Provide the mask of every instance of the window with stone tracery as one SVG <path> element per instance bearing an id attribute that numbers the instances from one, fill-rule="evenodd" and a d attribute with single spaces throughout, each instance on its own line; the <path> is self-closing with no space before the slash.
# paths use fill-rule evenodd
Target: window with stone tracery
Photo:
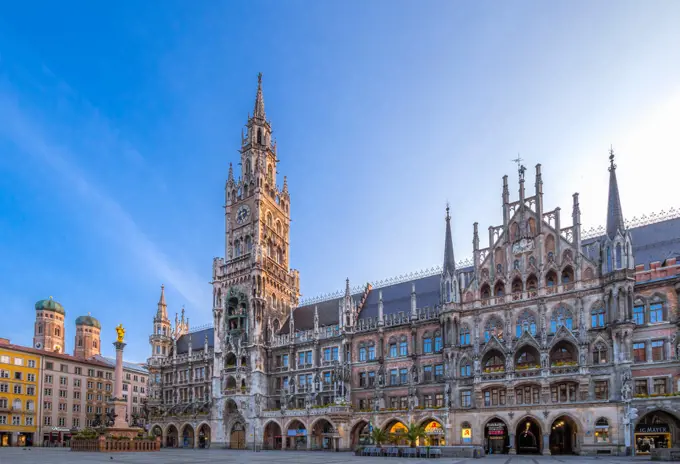
<path id="1" fill-rule="evenodd" d="M 459 333 L 459 341 L 460 345 L 470 345 L 471 343 L 471 339 L 470 330 L 468 326 L 464 325 L 460 328 Z"/>
<path id="2" fill-rule="evenodd" d="M 560 307 L 553 311 L 551 318 L 551 332 L 554 333 L 558 330 L 559 327 L 564 326 L 569 330 L 573 330 L 573 317 L 571 311 L 564 307 Z"/>
<path id="3" fill-rule="evenodd" d="M 593 351 L 593 364 L 606 364 L 608 359 L 608 352 L 607 348 L 604 344 L 600 342 L 595 347 Z"/>
<path id="4" fill-rule="evenodd" d="M 523 313 L 521 313 L 517 320 L 516 329 L 516 335 L 519 339 L 524 332 L 528 332 L 535 337 L 536 333 L 536 320 L 534 316 L 526 309 Z"/>
<path id="5" fill-rule="evenodd" d="M 484 336 L 487 343 L 493 334 L 499 339 L 503 340 L 503 325 L 502 321 L 496 318 L 491 317 L 485 326 Z"/>

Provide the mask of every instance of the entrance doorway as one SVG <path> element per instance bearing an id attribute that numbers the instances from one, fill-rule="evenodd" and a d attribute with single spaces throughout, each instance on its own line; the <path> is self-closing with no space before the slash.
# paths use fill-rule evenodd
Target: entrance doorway
<path id="1" fill-rule="evenodd" d="M 552 423 L 550 434 L 550 439 L 549 441 L 551 454 L 574 454 L 576 450 L 575 450 L 577 427 L 573 420 L 566 416 L 560 416 Z"/>
<path id="2" fill-rule="evenodd" d="M 680 440 L 680 421 L 674 416 L 664 411 L 659 410 L 648 413 L 641 417 L 634 430 L 634 437 L 635 453 L 641 455 L 651 453 L 653 449 L 660 448 L 675 448 Z"/>
<path id="3" fill-rule="evenodd" d="M 492 418 L 486 425 L 484 430 L 485 446 L 487 454 L 506 454 L 509 450 L 509 438 L 507 426 L 500 418 Z"/>
<path id="4" fill-rule="evenodd" d="M 243 424 L 237 422 L 232 428 L 230 436 L 230 449 L 245 449 L 245 429 Z"/>
<path id="5" fill-rule="evenodd" d="M 541 429 L 536 420 L 530 417 L 527 417 L 518 424 L 516 432 L 516 448 L 518 454 L 539 454 L 541 451 Z"/>

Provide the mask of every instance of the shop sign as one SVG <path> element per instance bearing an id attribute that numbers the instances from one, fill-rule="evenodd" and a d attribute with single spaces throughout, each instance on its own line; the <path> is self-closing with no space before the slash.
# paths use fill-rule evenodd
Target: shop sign
<path id="1" fill-rule="evenodd" d="M 52 426 L 50 430 L 52 432 L 69 432 L 72 430 L 66 427 Z"/>
<path id="2" fill-rule="evenodd" d="M 436 422 L 437 421 L 433 421 L 429 423 L 428 423 L 426 427 L 425 428 L 425 433 L 429 435 L 443 435 L 444 431 L 440 423 Z"/>
<path id="3" fill-rule="evenodd" d="M 461 436 L 463 440 L 464 443 L 468 443 L 471 442 L 472 433 L 472 429 L 470 428 L 462 428 L 461 431 Z"/>
<path id="4" fill-rule="evenodd" d="M 501 436 L 505 435 L 506 431 L 506 427 L 504 423 L 493 422 L 495 423 L 491 423 L 487 424 L 488 435 L 491 436 Z"/>
<path id="5" fill-rule="evenodd" d="M 288 436 L 306 436 L 306 432 L 308 432 L 304 429 L 300 429 L 296 430 L 288 430 L 287 432 Z"/>
<path id="6" fill-rule="evenodd" d="M 670 427 L 666 424 L 654 424 L 650 425 L 644 424 L 639 424 L 636 428 L 636 433 L 653 434 L 670 433 Z"/>

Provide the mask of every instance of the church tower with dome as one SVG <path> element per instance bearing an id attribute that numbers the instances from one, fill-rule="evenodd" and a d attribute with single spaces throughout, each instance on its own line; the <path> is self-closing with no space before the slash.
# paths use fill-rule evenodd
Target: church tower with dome
<path id="1" fill-rule="evenodd" d="M 88 315 L 78 317 L 75 322 L 76 326 L 76 333 L 74 343 L 74 356 L 83 359 L 87 359 L 93 356 L 101 354 L 100 333 L 101 329 L 101 325 L 99 321 L 88 313 Z"/>
<path id="2" fill-rule="evenodd" d="M 39 301 L 35 304 L 36 316 L 34 331 L 33 344 L 34 348 L 52 352 L 63 353 L 65 345 L 65 330 L 64 325 L 65 311 L 62 305 L 51 298 Z"/>

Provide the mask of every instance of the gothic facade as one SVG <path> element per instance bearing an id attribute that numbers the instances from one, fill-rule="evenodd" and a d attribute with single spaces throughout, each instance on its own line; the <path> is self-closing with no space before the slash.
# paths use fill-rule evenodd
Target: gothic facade
<path id="1" fill-rule="evenodd" d="M 242 136 L 239 178 L 230 166 L 225 191 L 225 258 L 213 259 L 213 328 L 191 332 L 182 320 L 171 329 L 162 293 L 154 323 L 150 363 L 152 427 L 171 446 L 223 445 L 234 448 L 256 445 L 276 449 L 349 449 L 368 442 L 369 430 L 382 427 L 399 444 L 402 429 L 413 423 L 424 426 L 423 444 L 480 446 L 492 453 L 623 453 L 634 445 L 640 453 L 680 441 L 679 395 L 678 295 L 680 291 L 680 218 L 676 213 L 632 227 L 623 221 L 613 151 L 610 156 L 606 230 L 586 234 L 582 231 L 578 193 L 573 196 L 571 225 L 564 226 L 560 208 L 544 209 L 541 165 L 536 166 L 533 192 L 525 189 L 526 168 L 519 166 L 518 198 L 511 199 L 508 177 L 502 178 L 502 224 L 488 228 L 488 245 L 482 248 L 477 222 L 473 228 L 473 260 L 456 264 L 447 207 L 442 269 L 352 289 L 347 280 L 344 294 L 300 303 L 299 272 L 289 267 L 290 199 L 286 177 L 280 189 L 277 184 L 277 150 L 265 112 L 260 77 L 254 111 Z"/>

